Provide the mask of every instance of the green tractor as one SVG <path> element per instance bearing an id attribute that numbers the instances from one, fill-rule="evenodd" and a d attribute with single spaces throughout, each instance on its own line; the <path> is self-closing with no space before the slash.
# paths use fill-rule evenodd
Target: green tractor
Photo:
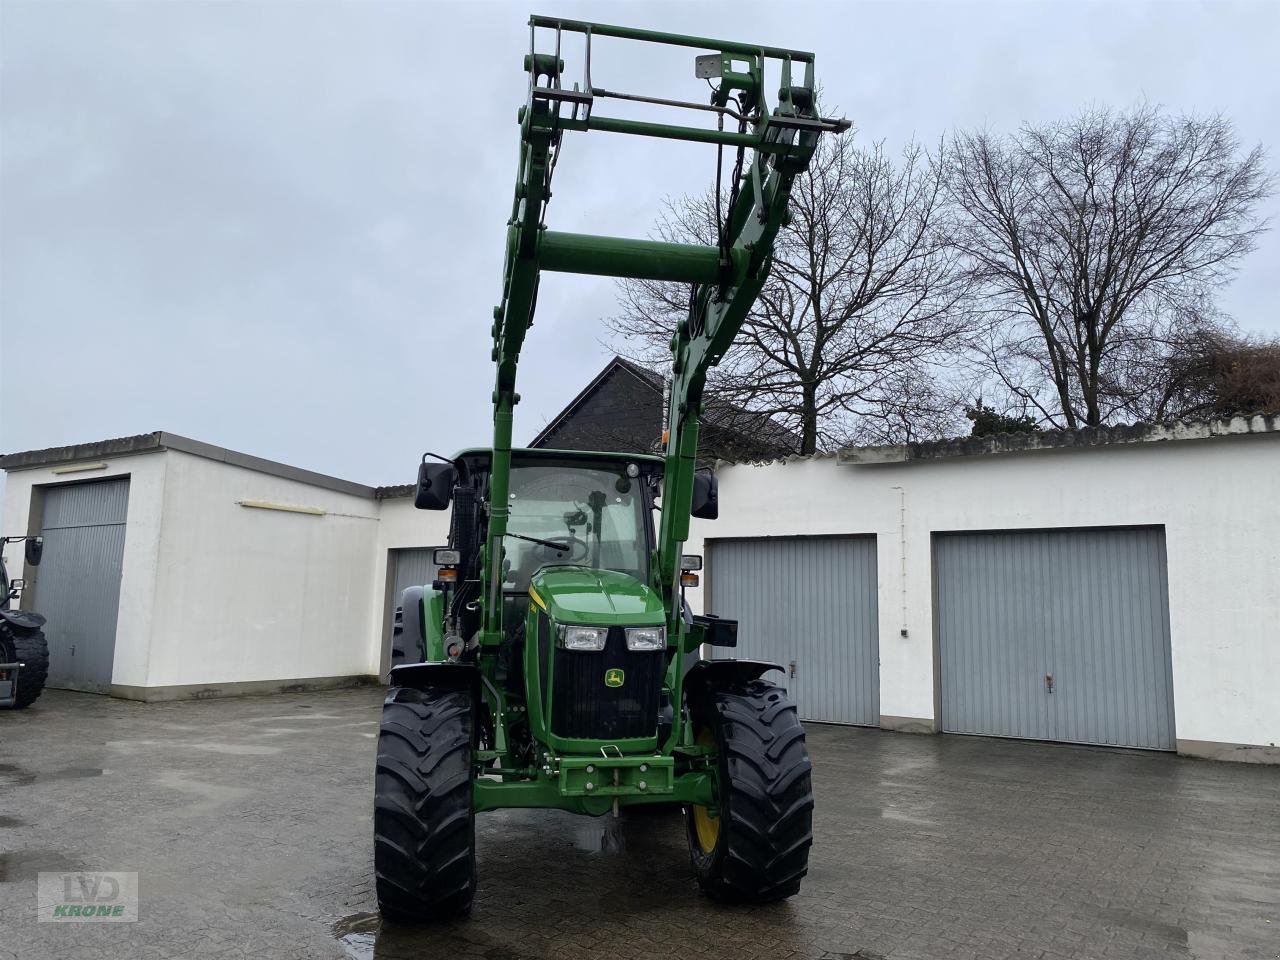
<path id="1" fill-rule="evenodd" d="M 702 558 L 682 555 L 692 516 L 714 520 L 718 511 L 715 479 L 695 471 L 701 400 L 707 372 L 724 355 L 763 285 L 794 177 L 807 168 L 820 136 L 847 130 L 848 122 L 816 114 L 812 53 L 537 16 L 530 19 L 529 87 L 522 111 L 519 172 L 508 230 L 502 302 L 494 310 L 492 357 L 497 366 L 493 446 L 448 457 L 423 456 L 414 505 L 452 512 L 448 547 L 437 551 L 438 580 L 404 592 L 400 641 L 410 661 L 393 667 L 378 740 L 374 817 L 376 892 L 383 917 L 406 922 L 452 918 L 469 912 L 476 885 L 475 814 L 506 807 L 556 808 L 594 817 L 647 805 L 681 805 L 696 879 L 709 897 L 728 902 L 768 902 L 795 894 L 807 869 L 813 803 L 804 732 L 785 690 L 767 678 L 775 663 L 698 657 L 706 646 L 734 647 L 736 622 L 689 612 L 683 590 L 696 582 Z M 543 270 L 667 281 L 689 285 L 689 314 L 675 331 L 665 456 L 511 448 L 516 368 Z M 546 204 L 562 134 L 594 130 L 715 144 L 717 184 L 725 148 L 737 154 L 715 247 L 554 232 L 545 227 Z M 706 104 L 609 91 L 591 83 L 591 41 L 602 36 L 701 49 L 694 75 L 713 90 Z M 605 99 L 711 112 L 717 129 L 601 116 L 594 108 Z M 585 50 L 583 83 L 563 86 L 561 46 L 565 34 L 580 34 Z M 777 106 L 766 105 L 765 62 L 781 64 Z M 554 53 L 538 52 L 538 38 L 554 33 Z"/>
<path id="2" fill-rule="evenodd" d="M 49 656 L 47 643 L 43 630 L 46 619 L 37 613 L 12 608 L 13 601 L 18 600 L 25 585 L 23 579 L 10 579 L 3 555 L 3 547 L 11 543 L 23 543 L 26 566 L 37 567 L 43 555 L 43 538 L 35 536 L 0 537 L 0 708 L 22 709 L 31 705 L 43 691 L 48 672 Z"/>

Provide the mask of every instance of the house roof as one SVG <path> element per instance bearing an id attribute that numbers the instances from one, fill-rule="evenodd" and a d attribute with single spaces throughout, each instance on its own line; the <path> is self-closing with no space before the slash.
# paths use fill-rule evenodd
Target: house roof
<path id="1" fill-rule="evenodd" d="M 1009 433 L 983 437 L 972 437 L 876 446 L 849 446 L 838 451 L 837 458 L 843 464 L 866 465 L 942 460 L 954 458 L 1011 454 L 1038 451 L 1078 449 L 1265 435 L 1280 435 L 1280 414 L 1261 414 L 1252 416 L 1218 420 L 1092 427 L 1072 430 L 1054 430 L 1026 433 Z"/>
<path id="2" fill-rule="evenodd" d="M 553 433 L 583 407 L 604 381 L 614 372 L 620 369 L 632 375 L 642 386 L 662 393 L 664 380 L 661 374 L 621 357 L 615 356 L 556 416 L 552 418 L 530 442 L 528 447 L 538 447 L 547 441 Z"/>
<path id="3" fill-rule="evenodd" d="M 766 414 L 747 410 L 712 396 L 707 399 L 702 422 L 751 438 L 754 443 L 763 443 L 788 451 L 799 450 L 800 441 L 796 434 Z M 624 371 L 646 388 L 655 392 L 661 397 L 665 391 L 666 376 L 661 372 L 619 356 L 614 356 L 605 366 L 537 435 L 528 446 L 535 447 L 547 441 L 553 433 L 582 408 L 605 380 L 616 371 Z"/>

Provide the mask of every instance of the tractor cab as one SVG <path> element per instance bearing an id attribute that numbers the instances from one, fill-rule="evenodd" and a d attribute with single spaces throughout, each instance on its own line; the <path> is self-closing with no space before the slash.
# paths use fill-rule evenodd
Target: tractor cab
<path id="1" fill-rule="evenodd" d="M 527 594 L 533 577 L 546 565 L 565 565 L 618 572 L 648 584 L 654 540 L 652 516 L 662 465 L 661 460 L 642 462 L 639 458 L 602 454 L 561 454 L 554 452 L 514 451 L 508 497 L 507 542 L 503 546 L 502 587 L 505 594 Z"/>
<path id="2" fill-rule="evenodd" d="M 518 642 L 522 637 L 534 579 L 546 567 L 575 567 L 620 574 L 645 586 L 656 587 L 654 512 L 659 498 L 663 461 L 656 457 L 631 454 L 529 449 L 513 450 L 506 499 L 506 533 L 503 538 L 499 576 L 487 578 L 490 506 L 491 450 L 473 449 L 460 452 L 452 461 L 420 465 L 416 505 L 433 510 L 453 507 L 442 587 L 449 589 L 447 612 L 455 619 L 455 634 L 472 647 L 482 624 L 481 604 L 501 603 L 504 637 Z M 483 596 L 482 582 L 491 583 L 502 596 Z"/>

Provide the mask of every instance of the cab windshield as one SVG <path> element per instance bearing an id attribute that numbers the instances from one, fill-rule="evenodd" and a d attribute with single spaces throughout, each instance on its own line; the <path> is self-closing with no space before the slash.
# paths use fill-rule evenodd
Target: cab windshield
<path id="1" fill-rule="evenodd" d="M 537 570 L 547 564 L 570 564 L 625 573 L 647 583 L 648 571 L 648 542 L 642 477 L 629 477 L 626 463 L 598 463 L 568 459 L 513 464 L 510 478 L 508 534 L 504 546 L 504 591 L 525 591 Z"/>

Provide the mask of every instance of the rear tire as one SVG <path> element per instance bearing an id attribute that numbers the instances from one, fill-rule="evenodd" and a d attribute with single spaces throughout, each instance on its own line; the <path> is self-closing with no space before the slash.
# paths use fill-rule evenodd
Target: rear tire
<path id="1" fill-rule="evenodd" d="M 40 696 L 44 689 L 48 674 L 49 657 L 46 639 L 42 631 L 18 631 L 6 623 L 0 625 L 0 662 L 20 662 L 25 665 L 19 670 L 15 709 L 25 709 Z"/>
<path id="2" fill-rule="evenodd" d="M 374 821 L 376 891 L 380 912 L 388 920 L 410 923 L 452 919 L 470 913 L 476 882 L 474 813 L 472 804 L 474 704 L 469 691 L 393 688 L 385 701 L 378 745 Z"/>
<path id="3" fill-rule="evenodd" d="M 761 679 L 706 691 L 704 702 L 693 705 L 694 721 L 700 742 L 713 743 L 717 749 L 720 815 L 712 817 L 705 808 L 686 806 L 685 815 L 691 858 L 701 889 L 711 898 L 722 902 L 761 903 L 784 899 L 797 893 L 808 868 L 813 806 L 811 767 L 798 714 L 783 688 Z"/>

